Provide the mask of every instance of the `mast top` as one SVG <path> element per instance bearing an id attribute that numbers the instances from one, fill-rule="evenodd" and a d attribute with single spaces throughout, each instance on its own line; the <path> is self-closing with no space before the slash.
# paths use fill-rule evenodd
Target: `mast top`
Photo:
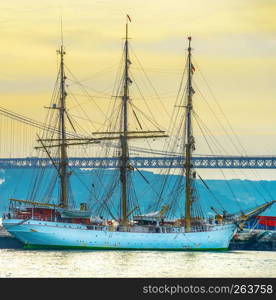
<path id="1" fill-rule="evenodd" d="M 60 34 L 61 44 L 63 47 L 63 11 L 62 6 L 59 7 L 60 11 Z"/>
<path id="2" fill-rule="evenodd" d="M 126 22 L 128 25 L 128 21 L 131 22 L 131 19 L 129 15 L 127 13 L 126 15 Z"/>
<path id="3" fill-rule="evenodd" d="M 191 50 L 191 45 L 190 47 L 192 38 L 191 36 L 188 37 L 189 43 L 188 51 L 190 52 Z"/>
<path id="4" fill-rule="evenodd" d="M 131 19 L 129 15 L 127 13 L 126 16 L 126 34 L 125 38 L 127 42 L 129 38 L 128 37 L 128 23 L 131 22 Z"/>
<path id="5" fill-rule="evenodd" d="M 61 44 L 60 49 L 57 50 L 57 54 L 60 54 L 63 59 L 63 55 L 67 54 L 66 53 L 64 50 L 64 44 L 63 29 L 63 25 L 62 12 L 60 18 L 61 18 L 60 23 L 60 34 Z"/>

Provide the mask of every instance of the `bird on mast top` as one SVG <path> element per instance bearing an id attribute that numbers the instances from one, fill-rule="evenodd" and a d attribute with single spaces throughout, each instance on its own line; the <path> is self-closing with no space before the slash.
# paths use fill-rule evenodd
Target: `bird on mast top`
<path id="1" fill-rule="evenodd" d="M 131 19 L 129 15 L 127 13 L 126 16 L 126 33 L 124 39 L 126 40 L 130 39 L 128 36 L 128 23 L 131 22 Z"/>
<path id="2" fill-rule="evenodd" d="M 127 15 L 127 22 L 129 20 L 131 23 L 131 19 L 129 15 L 127 13 L 126 17 Z"/>

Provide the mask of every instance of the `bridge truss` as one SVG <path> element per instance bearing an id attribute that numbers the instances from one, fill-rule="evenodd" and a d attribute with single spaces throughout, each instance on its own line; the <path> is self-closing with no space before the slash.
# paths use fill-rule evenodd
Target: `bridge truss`
<path id="1" fill-rule="evenodd" d="M 199 157 L 194 157 L 192 161 L 195 168 L 208 169 L 276 169 L 276 157 L 260 156 L 245 157 L 235 156 L 197 156 Z M 138 168 L 171 168 L 169 167 L 178 168 L 183 167 L 184 161 L 184 157 L 178 156 L 173 157 L 133 157 L 129 160 L 132 166 Z M 78 157 L 71 157 L 68 162 L 70 167 L 75 168 L 116 168 L 120 166 L 120 160 L 115 157 L 88 158 Z M 29 157 L 25 158 L 0 158 L 0 168 L 6 169 L 11 168 L 29 168 L 50 167 L 54 167 L 50 159 L 33 157 Z"/>

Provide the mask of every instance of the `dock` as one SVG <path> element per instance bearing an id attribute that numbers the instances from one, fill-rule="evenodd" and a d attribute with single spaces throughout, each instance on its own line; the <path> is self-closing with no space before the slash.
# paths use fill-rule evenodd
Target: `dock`
<path id="1" fill-rule="evenodd" d="M 8 233 L 4 227 L 0 226 L 0 249 L 21 249 L 23 246 L 23 244 L 10 234 Z"/>
<path id="2" fill-rule="evenodd" d="M 231 241 L 229 248 L 229 250 L 242 250 L 261 251 L 276 251 L 276 240 L 272 240 L 270 241 L 259 241 L 256 243 L 252 243 L 245 241 L 241 241 L 237 242 L 235 241 Z"/>

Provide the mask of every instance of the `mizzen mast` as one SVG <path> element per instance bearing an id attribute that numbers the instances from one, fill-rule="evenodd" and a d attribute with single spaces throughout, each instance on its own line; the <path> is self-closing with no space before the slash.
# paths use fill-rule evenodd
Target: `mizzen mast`
<path id="1" fill-rule="evenodd" d="M 186 123 L 185 130 L 186 130 L 185 134 L 186 138 L 185 147 L 185 185 L 186 189 L 185 194 L 186 198 L 185 203 L 185 231 L 188 232 L 191 230 L 191 208 L 193 200 L 192 177 L 193 176 L 191 158 L 192 160 L 192 153 L 194 149 L 194 138 L 192 134 L 192 123 L 191 119 L 192 107 L 192 99 L 194 91 L 192 87 L 192 82 L 193 66 L 191 60 L 191 37 L 188 37 L 189 42 L 188 51 L 188 71 L 187 94 L 188 99 L 186 109 Z"/>

